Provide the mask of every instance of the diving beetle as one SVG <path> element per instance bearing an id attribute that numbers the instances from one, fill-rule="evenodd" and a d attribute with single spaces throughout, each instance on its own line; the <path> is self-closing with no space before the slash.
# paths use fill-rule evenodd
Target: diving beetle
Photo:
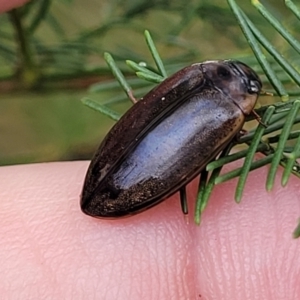
<path id="1" fill-rule="evenodd" d="M 252 112 L 262 87 L 261 81 L 256 73 L 244 63 L 233 60 L 217 60 L 194 64 L 180 70 L 153 89 L 145 96 L 131 107 L 113 127 L 100 145 L 91 162 L 87 172 L 80 202 L 82 211 L 91 216 L 99 218 L 115 218 L 137 214 L 159 203 L 176 192 L 180 191 L 206 167 L 232 140 L 240 131 L 245 121 L 245 117 Z"/>

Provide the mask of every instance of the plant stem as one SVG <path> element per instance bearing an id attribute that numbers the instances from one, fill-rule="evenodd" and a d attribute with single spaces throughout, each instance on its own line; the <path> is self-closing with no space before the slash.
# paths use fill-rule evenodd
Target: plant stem
<path id="1" fill-rule="evenodd" d="M 12 9 L 9 13 L 12 24 L 15 30 L 16 36 L 16 42 L 18 45 L 18 49 L 20 56 L 20 63 L 18 75 L 19 75 L 24 87 L 30 88 L 36 86 L 37 82 L 39 81 L 40 75 L 33 60 L 33 57 L 31 53 L 30 48 L 29 41 L 22 23 L 18 9 Z"/>

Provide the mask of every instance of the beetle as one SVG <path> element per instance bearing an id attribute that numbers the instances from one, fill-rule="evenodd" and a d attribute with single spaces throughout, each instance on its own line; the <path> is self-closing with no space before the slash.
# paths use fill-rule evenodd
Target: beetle
<path id="1" fill-rule="evenodd" d="M 128 110 L 109 132 L 94 155 L 87 172 L 81 196 L 80 204 L 83 212 L 91 216 L 99 218 L 115 218 L 133 215 L 143 211 L 159 203 L 176 192 L 181 190 L 181 197 L 185 196 L 184 187 L 202 171 L 209 162 L 216 158 L 219 153 L 224 149 L 241 130 L 246 116 L 252 112 L 262 87 L 261 81 L 257 74 L 248 66 L 241 62 L 233 60 L 216 60 L 196 63 L 182 69 L 162 82 Z"/>

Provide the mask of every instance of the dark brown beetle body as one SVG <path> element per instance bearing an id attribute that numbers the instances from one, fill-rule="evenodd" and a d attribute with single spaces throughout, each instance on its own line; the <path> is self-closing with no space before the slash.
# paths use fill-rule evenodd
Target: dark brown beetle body
<path id="1" fill-rule="evenodd" d="M 167 79 L 151 91 L 141 100 L 131 107 L 110 131 L 100 146 L 91 163 L 87 173 L 81 199 L 81 208 L 85 213 L 94 217 L 113 218 L 135 214 L 155 205 L 176 192 L 199 174 L 206 164 L 216 157 L 221 150 L 225 148 L 243 126 L 246 117 L 253 109 L 262 86 L 259 78 L 255 72 L 243 63 L 229 60 L 223 61 L 209 61 L 184 68 Z"/>

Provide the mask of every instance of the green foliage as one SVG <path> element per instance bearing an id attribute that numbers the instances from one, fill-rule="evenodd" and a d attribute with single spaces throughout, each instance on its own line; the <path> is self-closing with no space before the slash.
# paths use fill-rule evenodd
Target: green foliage
<path id="1" fill-rule="evenodd" d="M 27 88 L 45 87 L 49 83 L 61 83 L 61 79 L 68 79 L 98 75 L 107 76 L 109 72 L 102 59 L 102 54 L 107 48 L 114 49 L 114 54 L 116 61 L 135 60 L 141 56 L 139 44 L 135 42 L 134 38 L 146 19 L 148 24 L 152 24 L 151 29 L 160 44 L 173 50 L 175 56 L 167 58 L 164 63 L 171 62 L 174 66 L 174 61 L 178 60 L 182 64 L 195 58 L 199 53 L 199 48 L 181 37 L 188 35 L 190 27 L 197 22 L 201 24 L 210 22 L 207 13 L 213 12 L 222 15 L 224 21 L 222 26 L 229 26 L 234 22 L 229 17 L 229 7 L 220 7 L 217 0 L 208 1 L 191 1 L 188 6 L 184 0 L 170 1 L 155 0 L 117 1 L 102 1 L 88 0 L 83 9 L 82 5 L 79 1 L 39 0 L 33 0 L 24 6 L 0 16 L 0 57 L 1 69 L 0 80 L 17 80 L 20 86 Z M 123 35 L 135 43 L 129 47 L 126 46 L 126 41 Z M 110 37 L 116 34 L 122 37 L 120 41 L 116 38 L 114 43 Z M 212 26 L 212 30 L 217 30 L 218 24 Z M 229 35 L 231 31 L 229 27 L 225 32 Z"/>
<path id="2" fill-rule="evenodd" d="M 233 12 L 260 66 L 267 78 L 270 85 L 274 89 L 273 93 L 281 96 L 281 101 L 272 103 L 264 106 L 256 111 L 263 120 L 257 127 L 243 135 L 236 143 L 231 145 L 223 151 L 217 160 L 210 163 L 201 175 L 195 213 L 195 223 L 200 224 L 201 214 L 206 206 L 213 188 L 217 184 L 238 176 L 239 180 L 236 190 L 235 201 L 240 202 L 248 175 L 250 171 L 261 167 L 270 164 L 270 169 L 266 181 L 266 189 L 271 190 L 274 185 L 274 180 L 279 164 L 285 168 L 282 180 L 282 186 L 286 185 L 291 174 L 300 177 L 300 166 L 296 159 L 300 157 L 300 132 L 294 128 L 300 121 L 299 109 L 300 101 L 296 98 L 287 99 L 295 95 L 299 95 L 300 79 L 298 71 L 293 66 L 294 57 L 284 57 L 250 20 L 234 0 L 228 0 L 229 5 Z M 167 76 L 165 70 L 148 30 L 145 35 L 148 46 L 156 65 L 156 69 L 131 61 L 126 62 L 140 78 L 159 83 Z M 289 34 L 286 28 L 282 25 L 257 1 L 252 2 L 267 20 L 294 49 L 298 52 L 296 39 Z M 220 171 L 225 164 L 245 157 L 242 167 L 220 175 Z M 124 77 L 120 73 L 114 63 L 113 68 L 113 74 L 119 74 L 117 78 L 129 98 L 133 89 L 124 84 Z M 249 147 L 245 150 L 240 148 L 233 154 L 228 154 L 235 144 L 245 144 Z M 254 161 L 254 155 L 258 152 L 264 154 L 264 158 Z M 277 76 L 279 68 L 282 68 L 281 77 Z M 252 65 L 258 69 L 260 67 L 252 60 Z M 284 82 L 291 88 L 291 92 L 285 88 Z M 269 136 L 276 131 L 276 135 Z M 290 4 L 290 9 L 295 9 Z"/>

